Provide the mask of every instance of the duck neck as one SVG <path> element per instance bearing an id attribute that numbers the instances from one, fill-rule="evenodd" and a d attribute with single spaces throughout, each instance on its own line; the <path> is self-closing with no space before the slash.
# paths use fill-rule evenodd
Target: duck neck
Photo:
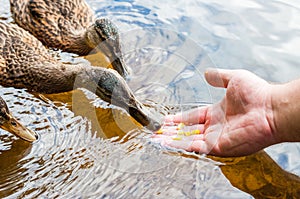
<path id="1" fill-rule="evenodd" d="M 29 67 L 25 67 L 28 65 L 24 65 L 24 70 L 8 69 L 4 70 L 0 70 L 0 84 L 4 86 L 11 86 L 17 88 L 25 88 L 30 91 L 42 93 L 54 93 L 65 92 L 70 91 L 74 89 L 74 84 L 76 81 L 77 76 L 81 74 L 84 70 L 84 66 L 80 65 L 69 65 L 56 62 L 51 63 L 42 63 L 35 65 L 30 65 Z"/>
<path id="2" fill-rule="evenodd" d="M 75 40 L 74 40 L 73 44 L 74 44 L 72 48 L 79 53 L 76 53 L 80 55 L 85 55 L 97 53 L 99 51 L 98 46 L 99 45 L 100 45 L 102 41 L 100 39 L 93 25 L 92 25 L 86 29 L 79 37 L 79 34 Z"/>
<path id="3" fill-rule="evenodd" d="M 62 47 L 62 50 L 77 54 L 81 56 L 87 55 L 92 52 L 93 48 L 89 46 L 89 45 L 86 39 L 85 32 L 84 34 L 76 35 L 71 38 L 70 39 L 67 43 L 69 44 Z"/>
<path id="4" fill-rule="evenodd" d="M 84 66 L 80 65 L 78 65 L 61 64 L 54 70 L 47 70 L 47 72 L 45 76 L 49 78 L 44 78 L 42 84 L 39 85 L 41 89 L 37 89 L 37 91 L 47 93 L 57 93 L 70 91 L 76 88 L 75 81 L 76 83 L 76 79 L 84 70 Z"/>
<path id="5" fill-rule="evenodd" d="M 97 83 L 98 77 L 101 77 L 104 69 L 100 67 L 93 67 L 89 65 L 81 64 L 74 65 L 68 64 L 62 64 L 55 68 L 53 66 L 48 68 L 45 72 L 46 76 L 52 78 L 45 78 L 38 84 L 39 88 L 35 89 L 31 89 L 34 90 L 45 93 L 57 93 L 70 91 L 79 88 L 84 88 L 94 93 L 97 93 L 98 87 Z M 39 74 L 44 74 L 44 72 L 40 72 Z M 106 101 L 109 99 L 102 99 Z M 102 95 L 98 97 L 103 97 Z"/>

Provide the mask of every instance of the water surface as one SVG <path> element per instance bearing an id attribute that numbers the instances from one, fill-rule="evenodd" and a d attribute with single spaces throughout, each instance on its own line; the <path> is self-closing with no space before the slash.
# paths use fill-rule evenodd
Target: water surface
<path id="1" fill-rule="evenodd" d="M 85 90 L 54 95 L 40 96 L 21 89 L 1 88 L 0 93 L 7 102 L 14 115 L 29 128 L 38 132 L 41 136 L 40 140 L 32 145 L 28 144 L 1 130 L 0 135 L 0 197 L 13 198 L 239 198 L 265 197 L 286 198 L 296 197 L 300 189 L 299 177 L 300 173 L 300 145 L 296 143 L 275 145 L 253 156 L 237 158 L 222 158 L 210 157 L 163 148 L 149 141 L 150 132 L 142 128 L 122 110 L 107 104 Z M 298 47 L 300 35 L 298 22 L 300 17 L 299 3 L 295 1 L 249 1 L 212 1 L 180 0 L 175 2 L 127 0 L 103 1 L 88 0 L 88 4 L 94 9 L 98 17 L 109 17 L 120 29 L 124 57 L 126 62 L 132 71 L 128 83 L 138 98 L 160 117 L 164 114 L 180 111 L 193 107 L 216 102 L 221 98 L 225 91 L 212 88 L 205 83 L 202 72 L 208 67 L 233 68 L 248 69 L 269 81 L 284 82 L 300 77 Z M 0 18 L 8 22 L 12 21 L 7 0 L 1 0 Z M 63 61 L 82 62 L 86 61 L 63 52 L 62 57 Z"/>

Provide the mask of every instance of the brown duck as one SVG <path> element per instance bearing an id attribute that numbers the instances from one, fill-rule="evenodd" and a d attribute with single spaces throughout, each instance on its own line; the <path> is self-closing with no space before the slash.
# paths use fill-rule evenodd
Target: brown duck
<path id="1" fill-rule="evenodd" d="M 34 132 L 22 125 L 18 120 L 14 118 L 9 110 L 7 105 L 3 98 L 1 96 L 0 99 L 0 128 L 1 128 L 23 139 L 24 140 L 31 142 L 35 141 L 38 137 L 38 135 Z"/>
<path id="2" fill-rule="evenodd" d="M 94 13 L 84 0 L 10 0 L 10 3 L 12 15 L 16 23 L 23 28 L 28 31 L 41 41 L 45 46 L 81 55 L 87 55 L 98 50 L 99 50 L 108 58 L 111 63 L 113 68 L 118 71 L 121 76 L 125 77 L 128 72 L 122 57 L 118 31 L 112 22 L 107 19 L 99 19 L 95 20 Z"/>
<path id="3" fill-rule="evenodd" d="M 146 109 L 135 97 L 123 78 L 114 70 L 101 67 L 96 67 L 77 64 L 79 65 L 64 64 L 55 59 L 43 45 L 42 43 L 29 33 L 16 25 L 0 22 L 0 85 L 5 86 L 11 86 L 17 88 L 26 88 L 31 91 L 42 93 L 56 93 L 70 91 L 79 87 L 88 89 L 98 95 L 102 100 L 120 107 L 126 110 L 133 118 L 144 126 L 148 126 L 149 129 L 155 130 L 159 128 L 160 124 L 152 118 L 147 116 Z"/>

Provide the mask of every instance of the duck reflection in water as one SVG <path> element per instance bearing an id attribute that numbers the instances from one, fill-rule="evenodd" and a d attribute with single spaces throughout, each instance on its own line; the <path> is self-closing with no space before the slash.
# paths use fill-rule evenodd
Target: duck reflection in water
<path id="1" fill-rule="evenodd" d="M 284 170 L 263 150 L 262 150 L 254 154 L 247 156 L 235 158 L 224 158 L 212 156 L 207 156 L 216 161 L 223 163 L 220 167 L 223 173 L 228 179 L 232 185 L 241 190 L 252 195 L 253 197 L 258 198 L 297 198 L 300 194 L 300 180 L 299 176 L 295 175 Z"/>
<path id="2" fill-rule="evenodd" d="M 26 184 L 21 183 L 26 176 L 28 176 L 28 169 L 24 167 L 24 163 L 21 163 L 24 158 L 30 154 L 32 148 L 32 144 L 30 142 L 24 141 L 21 139 L 14 139 L 12 135 L 6 134 L 2 134 L 4 135 L 0 135 L 0 163 L 1 161 L 0 168 L 0 198 L 8 197 L 15 193 L 17 188 L 18 189 Z M 30 174 L 33 175 L 35 174 Z"/>

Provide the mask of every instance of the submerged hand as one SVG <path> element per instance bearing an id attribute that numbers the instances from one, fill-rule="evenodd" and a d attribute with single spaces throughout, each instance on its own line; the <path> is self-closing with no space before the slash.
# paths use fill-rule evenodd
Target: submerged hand
<path id="1" fill-rule="evenodd" d="M 272 85 L 248 71 L 242 70 L 208 70 L 205 75 L 207 82 L 213 86 L 226 88 L 226 94 L 223 99 L 219 103 L 212 105 L 195 109 L 188 112 L 180 113 L 173 115 L 169 115 L 165 117 L 165 124 L 159 132 L 152 137 L 164 145 L 191 151 L 208 154 L 223 156 L 236 156 L 247 155 L 258 151 L 268 146 L 279 142 L 275 139 L 274 132 L 274 118 L 272 109 L 271 94 L 271 89 Z M 181 128 L 176 125 L 183 122 L 185 126 Z M 192 131 L 197 129 L 202 133 L 198 134 L 199 131 Z"/>

